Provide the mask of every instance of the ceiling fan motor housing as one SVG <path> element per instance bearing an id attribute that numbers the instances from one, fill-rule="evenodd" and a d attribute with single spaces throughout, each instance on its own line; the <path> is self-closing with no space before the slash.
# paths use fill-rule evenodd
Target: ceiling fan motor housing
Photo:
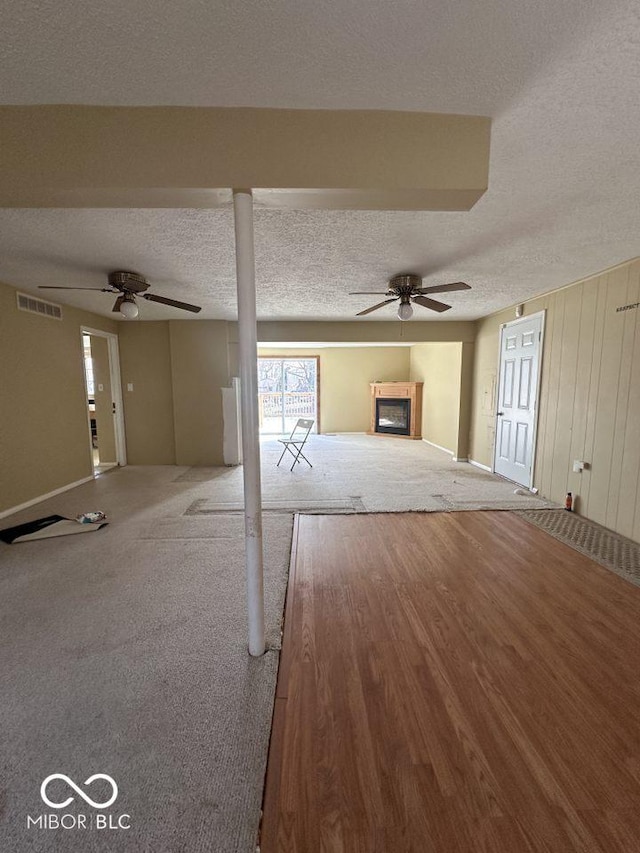
<path id="1" fill-rule="evenodd" d="M 389 292 L 402 296 L 404 294 L 410 294 L 422 286 L 422 278 L 415 274 L 399 274 L 391 278 L 389 282 Z"/>
<path id="2" fill-rule="evenodd" d="M 108 281 L 110 286 L 119 290 L 134 293 L 139 293 L 148 289 L 149 285 L 144 276 L 128 271 L 116 271 L 108 274 Z"/>

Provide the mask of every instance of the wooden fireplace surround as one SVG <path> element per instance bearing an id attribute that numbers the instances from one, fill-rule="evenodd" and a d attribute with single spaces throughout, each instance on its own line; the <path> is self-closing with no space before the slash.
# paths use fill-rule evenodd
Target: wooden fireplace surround
<path id="1" fill-rule="evenodd" d="M 422 398 L 423 382 L 390 381 L 378 383 L 370 383 L 371 393 L 371 424 L 367 434 L 388 437 L 421 440 Z M 375 428 L 376 424 L 376 402 L 377 398 L 388 398 L 409 399 L 410 405 L 409 435 L 402 435 L 377 432 Z"/>

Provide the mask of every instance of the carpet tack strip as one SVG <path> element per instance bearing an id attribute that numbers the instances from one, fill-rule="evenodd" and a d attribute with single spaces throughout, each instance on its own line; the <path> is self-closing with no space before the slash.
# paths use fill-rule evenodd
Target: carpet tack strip
<path id="1" fill-rule="evenodd" d="M 344 514 L 364 511 L 364 506 L 360 497 L 356 496 L 343 499 L 297 500 L 275 500 L 263 499 L 262 504 L 262 513 L 306 513 L 329 514 L 335 513 Z M 183 515 L 192 516 L 231 514 L 244 513 L 244 504 L 239 501 L 222 502 L 205 499 L 197 499 L 187 509 Z"/>
<path id="2" fill-rule="evenodd" d="M 594 522 L 572 513 L 561 510 L 519 510 L 514 513 L 545 531 L 555 538 L 585 555 L 634 584 L 640 586 L 640 544 L 618 534 Z"/>

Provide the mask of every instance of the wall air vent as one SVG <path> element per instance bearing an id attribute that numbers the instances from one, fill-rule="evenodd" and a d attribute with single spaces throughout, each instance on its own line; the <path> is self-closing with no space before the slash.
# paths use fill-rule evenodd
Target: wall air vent
<path id="1" fill-rule="evenodd" d="M 17 305 L 18 309 L 43 316 L 55 319 L 62 320 L 62 309 L 59 305 L 25 294 L 17 292 Z"/>

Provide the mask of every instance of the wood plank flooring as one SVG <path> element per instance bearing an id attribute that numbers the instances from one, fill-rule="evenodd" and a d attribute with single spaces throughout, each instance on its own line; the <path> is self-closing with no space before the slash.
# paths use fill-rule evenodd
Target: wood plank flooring
<path id="1" fill-rule="evenodd" d="M 285 630 L 266 786 L 260 853 L 542 853 L 630 853 L 640 850 L 640 590 L 517 517 L 505 512 L 300 516 L 286 609 Z"/>

